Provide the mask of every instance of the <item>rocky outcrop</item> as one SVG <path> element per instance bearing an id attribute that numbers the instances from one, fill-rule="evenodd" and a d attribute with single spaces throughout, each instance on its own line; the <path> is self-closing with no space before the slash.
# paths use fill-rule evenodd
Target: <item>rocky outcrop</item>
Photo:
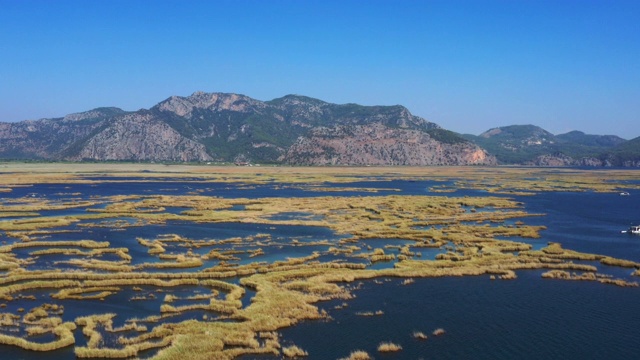
<path id="1" fill-rule="evenodd" d="M 180 162 L 199 161 L 208 161 L 212 159 L 203 145 L 181 135 L 174 129 L 164 122 L 150 114 L 131 113 L 116 119 L 101 131 L 90 137 L 76 154 L 68 158 L 72 160 L 124 160 L 147 161 L 176 161 Z"/>
<path id="2" fill-rule="evenodd" d="M 206 109 L 212 111 L 224 111 L 242 112 L 244 113 L 266 107 L 266 105 L 262 102 L 243 95 L 220 93 L 207 93 L 198 91 L 187 97 L 173 96 L 153 107 L 162 112 L 170 112 L 182 117 L 191 118 L 194 110 L 199 109 Z"/>
<path id="3" fill-rule="evenodd" d="M 541 155 L 537 157 L 532 161 L 525 164 L 528 165 L 537 166 L 554 167 L 558 167 L 571 166 L 575 165 L 576 161 L 572 158 L 563 154 L 544 154 L 546 155 Z"/>
<path id="4" fill-rule="evenodd" d="M 638 160 L 626 160 L 621 163 L 621 166 L 626 167 L 640 167 L 640 159 L 636 159 Z"/>
<path id="5" fill-rule="evenodd" d="M 585 158 L 577 159 L 573 165 L 575 166 L 596 167 L 607 167 L 612 166 L 611 164 L 606 161 L 604 161 L 600 159 L 592 157 L 583 157 Z"/>
<path id="6" fill-rule="evenodd" d="M 340 126 L 333 128 L 322 128 L 314 129 L 308 137 L 301 137 L 289 148 L 284 159 L 286 163 L 297 165 L 495 165 L 497 160 L 478 147 L 467 142 L 462 142 L 454 144 L 446 144 L 433 139 L 428 133 L 416 130 L 393 129 L 379 123 L 366 126 L 359 125 L 351 126 Z"/>
<path id="7" fill-rule="evenodd" d="M 30 120 L 17 123 L 0 123 L 0 158 L 11 159 L 51 159 L 60 158 L 60 153 L 65 149 L 86 137 L 100 125 L 99 123 L 73 120 L 67 121 L 60 119 L 45 119 L 33 121 Z"/>
<path id="8" fill-rule="evenodd" d="M 596 167 L 606 167 L 611 165 L 604 161 L 593 157 L 586 157 L 577 159 L 561 153 L 557 153 L 555 154 L 547 154 L 536 157 L 533 161 L 525 163 L 525 165 L 547 167 L 560 167 L 573 166 Z"/>

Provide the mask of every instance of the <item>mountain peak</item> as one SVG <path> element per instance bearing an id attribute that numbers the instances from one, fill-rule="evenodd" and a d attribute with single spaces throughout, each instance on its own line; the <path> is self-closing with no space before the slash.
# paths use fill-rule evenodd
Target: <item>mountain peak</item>
<path id="1" fill-rule="evenodd" d="M 505 137 L 523 138 L 524 137 L 553 137 L 553 134 L 535 125 L 528 124 L 526 125 L 512 125 L 494 128 L 491 129 L 482 133 L 478 136 L 485 138 L 489 138 L 494 136 Z"/>
<path id="2" fill-rule="evenodd" d="M 317 106 L 328 105 L 328 103 L 324 101 L 314 98 L 306 96 L 295 94 L 289 94 L 279 98 L 266 102 L 272 105 L 298 105 L 303 103 L 315 105 Z"/>
<path id="3" fill-rule="evenodd" d="M 563 135 L 578 136 L 584 136 L 585 134 L 584 132 L 576 130 L 572 130 L 574 131 L 570 131 L 564 134 L 558 135 L 559 136 Z"/>
<path id="4" fill-rule="evenodd" d="M 556 138 L 563 141 L 576 143 L 587 146 L 609 147 L 613 147 L 621 144 L 625 142 L 626 140 L 614 135 L 590 135 L 580 131 L 573 131 L 563 134 L 557 135 Z"/>
<path id="5" fill-rule="evenodd" d="M 77 121 L 84 120 L 99 119 L 119 115 L 127 112 L 117 107 L 100 107 L 88 111 L 76 113 L 69 114 L 63 117 L 63 121 Z"/>
<path id="6" fill-rule="evenodd" d="M 190 118 L 194 109 L 226 110 L 242 112 L 248 111 L 250 107 L 255 106 L 260 107 L 261 102 L 250 98 L 244 95 L 229 93 L 209 93 L 201 91 L 197 91 L 187 97 L 172 96 L 153 107 L 162 112 L 168 111 L 174 113 L 179 116 Z"/>

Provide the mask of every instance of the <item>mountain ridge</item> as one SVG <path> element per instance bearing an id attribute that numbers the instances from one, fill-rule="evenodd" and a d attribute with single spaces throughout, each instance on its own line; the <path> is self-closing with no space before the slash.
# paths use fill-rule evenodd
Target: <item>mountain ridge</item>
<path id="1" fill-rule="evenodd" d="M 575 130 L 567 133 L 555 135 L 537 126 L 529 124 L 525 125 L 512 125 L 489 129 L 478 136 L 467 134 L 461 136 L 485 149 L 496 157 L 501 164 L 515 164 L 541 166 L 628 166 L 635 167 L 640 166 L 640 139 L 626 140 L 614 135 L 591 135 Z"/>
<path id="2" fill-rule="evenodd" d="M 329 164 L 346 165 L 491 165 L 497 161 L 482 149 L 454 133 L 449 133 L 438 125 L 413 115 L 404 106 L 366 106 L 355 104 L 334 104 L 299 95 L 288 95 L 268 101 L 260 101 L 241 94 L 196 92 L 188 96 L 172 96 L 147 109 L 127 112 L 118 108 L 99 108 L 58 118 L 0 124 L 0 158 L 15 159 L 118 161 L 244 161 L 297 165 Z M 341 154 L 339 149 L 348 149 L 350 154 Z"/>
<path id="3" fill-rule="evenodd" d="M 296 165 L 512 165 L 547 166 L 621 166 L 640 167 L 640 138 L 626 140 L 614 135 L 589 135 L 577 130 L 555 135 L 535 125 L 514 125 L 492 128 L 478 135 L 458 134 L 415 115 L 402 105 L 366 106 L 352 103 L 334 104 L 302 95 L 291 94 L 263 102 L 241 94 L 197 91 L 188 96 L 170 96 L 148 109 L 126 111 L 116 107 L 101 107 L 60 117 L 0 124 L 0 159 L 31 160 L 104 161 L 251 162 Z"/>

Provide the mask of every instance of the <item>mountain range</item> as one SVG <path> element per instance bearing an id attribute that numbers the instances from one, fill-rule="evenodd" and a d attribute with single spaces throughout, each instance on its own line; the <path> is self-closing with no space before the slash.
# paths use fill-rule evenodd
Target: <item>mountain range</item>
<path id="1" fill-rule="evenodd" d="M 128 111 L 113 107 L 104 107 L 56 118 L 0 123 L 0 160 L 96 161 L 223 162 L 304 165 L 479 165 L 516 164 L 547 166 L 589 165 L 594 166 L 640 166 L 640 138 L 628 141 L 615 136 L 587 135 L 577 131 L 556 136 L 532 125 L 519 125 L 492 129 L 478 136 L 458 134 L 410 113 L 404 106 L 365 106 L 354 104 L 334 104 L 299 95 L 289 95 L 269 101 L 260 101 L 240 94 L 196 92 L 187 97 L 173 96 L 148 109 Z"/>
<path id="2" fill-rule="evenodd" d="M 555 135 L 539 127 L 532 125 L 513 125 L 491 129 L 477 136 L 466 134 L 461 136 L 486 150 L 495 156 L 500 164 L 511 164 L 541 166 L 599 166 L 636 167 L 640 166 L 640 137 L 628 141 L 614 135 L 589 135 L 579 131 L 573 131 L 563 134 Z"/>

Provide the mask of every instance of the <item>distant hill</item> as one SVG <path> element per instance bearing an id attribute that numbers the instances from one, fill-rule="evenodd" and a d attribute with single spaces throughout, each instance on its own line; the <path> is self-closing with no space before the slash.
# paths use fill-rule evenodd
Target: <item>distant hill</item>
<path id="1" fill-rule="evenodd" d="M 464 135 L 465 138 L 477 144 L 492 154 L 495 155 L 499 162 L 507 164 L 521 164 L 543 154 L 556 152 L 556 140 L 554 135 L 539 127 L 532 125 L 513 125 L 504 127 L 496 128 L 491 129 L 477 136 L 469 135 Z"/>
<path id="2" fill-rule="evenodd" d="M 572 143 L 585 146 L 597 148 L 609 148 L 617 146 L 622 144 L 626 142 L 626 140 L 614 135 L 588 135 L 580 131 L 572 131 L 564 134 L 556 135 L 556 139 L 557 139 L 565 143 Z"/>
<path id="3" fill-rule="evenodd" d="M 606 157 L 608 162 L 617 166 L 634 167 L 640 167 L 640 137 L 638 137 L 620 144 L 613 148 L 610 152 L 602 155 Z"/>
<path id="4" fill-rule="evenodd" d="M 0 123 L 0 159 L 13 159 L 119 161 L 202 161 L 248 162 L 305 165 L 455 165 L 496 164 L 496 159 L 481 148 L 456 134 L 422 118 L 412 115 L 404 106 L 365 106 L 354 104 L 333 104 L 304 96 L 290 95 L 264 102 L 239 94 L 197 92 L 187 97 L 173 96 L 150 108 L 129 113 L 117 108 L 100 108 L 59 118 L 11 123 Z"/>
<path id="5" fill-rule="evenodd" d="M 491 129 L 477 136 L 471 135 L 463 135 L 464 138 L 480 146 L 496 157 L 501 164 L 515 164 L 545 166 L 636 166 L 640 157 L 640 146 L 636 145 L 635 140 L 629 141 L 613 135 L 589 135 L 579 131 L 573 131 L 565 134 L 555 135 L 537 126 L 531 125 L 514 125 Z"/>

